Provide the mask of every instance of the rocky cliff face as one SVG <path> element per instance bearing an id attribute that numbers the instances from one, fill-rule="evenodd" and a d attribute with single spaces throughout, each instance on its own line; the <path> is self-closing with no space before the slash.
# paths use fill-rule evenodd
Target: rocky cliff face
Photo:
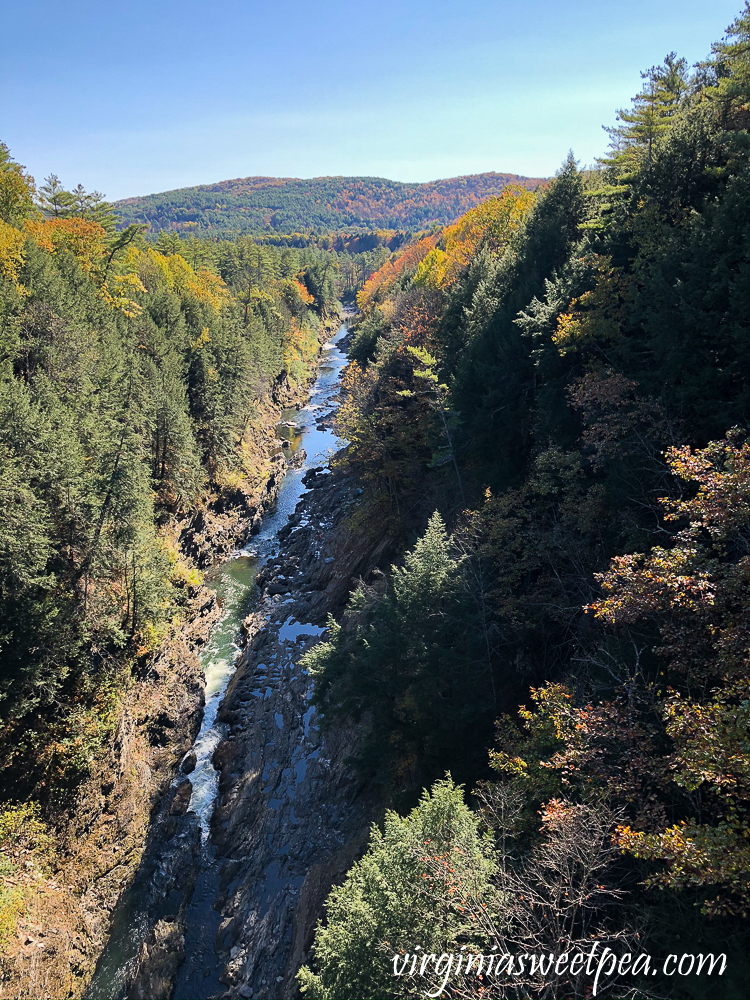
<path id="1" fill-rule="evenodd" d="M 292 386 L 284 372 L 276 381 L 271 396 L 257 404 L 254 418 L 241 446 L 245 464 L 250 467 L 251 474 L 231 488 L 225 487 L 208 498 L 203 506 L 191 512 L 179 525 L 179 543 L 182 550 L 200 567 L 209 566 L 241 547 L 258 531 L 265 512 L 272 506 L 287 464 L 275 431 L 281 410 L 300 404 L 306 398 L 307 386 Z"/>
<path id="2" fill-rule="evenodd" d="M 279 548 L 258 577 L 262 593 L 256 608 L 245 620 L 245 648 L 218 715 L 229 731 L 214 753 L 214 764 L 220 772 L 219 793 L 212 821 L 212 845 L 207 854 L 200 851 L 199 832 L 193 814 L 181 815 L 189 800 L 189 775 L 166 796 L 154 821 L 135 888 L 139 898 L 135 922 L 146 921 L 151 928 L 127 983 L 128 997 L 296 997 L 296 972 L 308 957 L 314 929 L 331 886 L 341 880 L 366 845 L 369 827 L 380 811 L 377 795 L 362 785 L 347 762 L 358 741 L 357 730 L 339 729 L 322 733 L 310 699 L 311 685 L 299 659 L 323 632 L 328 613 L 340 614 L 358 577 L 379 578 L 376 563 L 389 557 L 388 538 L 352 532 L 347 523 L 359 500 L 360 489 L 350 477 L 318 468 L 305 477 L 309 491 L 278 538 Z M 189 772 L 192 763 L 187 757 L 181 768 Z"/>

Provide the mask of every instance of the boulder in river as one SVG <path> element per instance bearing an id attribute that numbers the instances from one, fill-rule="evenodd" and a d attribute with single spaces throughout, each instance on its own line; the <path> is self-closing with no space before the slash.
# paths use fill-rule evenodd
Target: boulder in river
<path id="1" fill-rule="evenodd" d="M 175 791 L 169 810 L 170 815 L 175 816 L 183 815 L 187 812 L 192 794 L 192 782 L 188 779 L 186 779 L 178 785 Z"/>
<path id="2" fill-rule="evenodd" d="M 138 974 L 128 991 L 128 997 L 132 1000 L 147 1000 L 151 998 L 171 996 L 175 972 L 185 957 L 185 947 L 184 930 L 179 921 L 160 920 L 156 924 L 147 942 L 142 945 L 139 961 Z"/>

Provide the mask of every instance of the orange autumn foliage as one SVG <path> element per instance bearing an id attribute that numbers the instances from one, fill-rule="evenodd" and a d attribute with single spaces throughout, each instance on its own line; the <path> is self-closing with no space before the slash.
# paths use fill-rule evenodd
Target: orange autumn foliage
<path id="1" fill-rule="evenodd" d="M 315 300 L 313 295 L 308 290 L 305 284 L 297 279 L 292 279 L 299 295 L 300 300 L 307 306 L 309 306 L 313 304 Z"/>
<path id="2" fill-rule="evenodd" d="M 390 260 L 371 276 L 357 295 L 357 303 L 360 311 L 365 312 L 377 302 L 382 300 L 398 279 L 405 271 L 417 267 L 420 263 L 436 246 L 439 238 L 439 233 L 424 238 L 409 246 Z"/>
<path id="3" fill-rule="evenodd" d="M 96 222 L 77 217 L 48 219 L 41 221 L 26 221 L 25 228 L 40 247 L 53 254 L 62 251 L 70 251 L 76 258 L 84 271 L 89 272 L 95 271 L 102 262 L 107 252 L 106 233 L 102 226 Z"/>

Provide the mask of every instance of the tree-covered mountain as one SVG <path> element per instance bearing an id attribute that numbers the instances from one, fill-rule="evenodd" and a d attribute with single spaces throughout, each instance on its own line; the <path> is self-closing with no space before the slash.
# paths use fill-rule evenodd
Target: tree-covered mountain
<path id="1" fill-rule="evenodd" d="M 321 177 L 312 179 L 249 177 L 120 200 L 115 207 L 125 223 L 148 223 L 152 232 L 209 233 L 214 236 L 269 232 L 291 233 L 309 230 L 320 232 L 365 229 L 417 230 L 450 223 L 478 203 L 500 193 L 510 182 L 532 188 L 542 183 L 541 179 L 491 172 L 423 183 L 403 183 L 380 178 L 358 177 Z"/>

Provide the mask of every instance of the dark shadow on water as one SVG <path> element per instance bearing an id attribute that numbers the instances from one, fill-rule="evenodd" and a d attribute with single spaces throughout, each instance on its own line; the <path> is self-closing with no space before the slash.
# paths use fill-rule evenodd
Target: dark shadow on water
<path id="1" fill-rule="evenodd" d="M 207 1000 L 224 994 L 225 989 L 219 981 L 222 965 L 216 953 L 215 945 L 222 917 L 213 907 L 219 891 L 221 872 L 221 864 L 211 847 L 204 856 L 204 864 L 198 876 L 192 898 L 189 905 L 189 917 L 185 941 L 185 958 L 177 973 L 173 1000 Z"/>

